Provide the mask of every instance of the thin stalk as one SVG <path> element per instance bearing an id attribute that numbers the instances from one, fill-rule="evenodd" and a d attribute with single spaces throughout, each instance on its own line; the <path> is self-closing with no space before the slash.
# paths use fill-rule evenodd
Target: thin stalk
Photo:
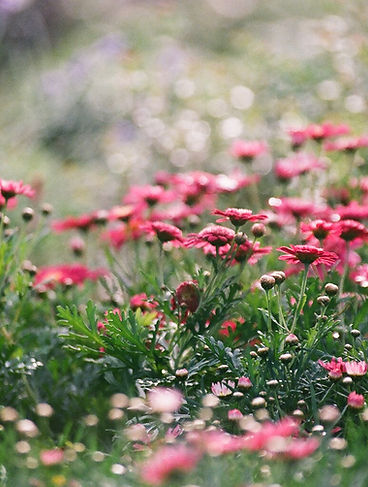
<path id="1" fill-rule="evenodd" d="M 267 290 L 266 293 L 266 298 L 268 313 L 267 325 L 268 331 L 270 334 L 271 336 L 272 332 L 271 312 L 270 294 L 270 290 Z"/>
<path id="2" fill-rule="evenodd" d="M 297 306 L 295 312 L 292 325 L 289 333 L 293 333 L 295 329 L 298 317 L 301 312 L 303 308 L 302 304 L 306 289 L 307 279 L 309 267 L 309 264 L 305 264 L 305 267 L 301 285 L 299 298 Z"/>
<path id="3" fill-rule="evenodd" d="M 346 240 L 346 255 L 343 272 L 341 276 L 340 282 L 339 285 L 339 297 L 340 299 L 343 293 L 344 285 L 348 272 L 349 266 L 350 246 L 350 242 Z"/>

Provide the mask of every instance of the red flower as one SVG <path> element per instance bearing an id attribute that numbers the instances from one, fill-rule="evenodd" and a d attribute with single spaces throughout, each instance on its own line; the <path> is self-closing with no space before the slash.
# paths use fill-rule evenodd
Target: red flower
<path id="1" fill-rule="evenodd" d="M 318 360 L 318 364 L 328 371 L 329 373 L 330 378 L 335 379 L 339 379 L 345 371 L 345 364 L 340 356 L 336 361 L 335 357 L 334 356 L 330 362 L 323 362 L 322 360 Z"/>
<path id="2" fill-rule="evenodd" d="M 181 245 L 183 241 L 183 238 L 181 230 L 175 226 L 170 224 L 158 221 L 148 222 L 142 224 L 141 229 L 146 232 L 150 235 L 156 235 L 159 240 L 162 243 L 171 241 L 174 245 Z"/>
<path id="3" fill-rule="evenodd" d="M 51 290 L 56 284 L 73 285 L 82 285 L 87 280 L 96 280 L 100 277 L 107 274 L 106 269 L 101 269 L 91 270 L 80 264 L 63 264 L 65 265 L 60 265 L 44 267 L 39 268 L 34 280 L 34 287 L 41 285 Z"/>
<path id="4" fill-rule="evenodd" d="M 218 248 L 223 246 L 232 242 L 235 236 L 235 232 L 227 227 L 223 227 L 218 225 L 210 225 L 197 234 L 193 233 L 188 235 L 185 244 L 186 247 L 196 247 L 200 248 L 208 244 Z"/>
<path id="5" fill-rule="evenodd" d="M 218 223 L 230 220 L 232 224 L 236 227 L 242 226 L 248 221 L 259 221 L 267 219 L 267 215 L 263 214 L 257 214 L 253 215 L 251 210 L 247 209 L 229 208 L 224 211 L 222 210 L 215 209 L 212 213 L 217 215 L 221 215 L 225 218 L 221 218 L 215 221 Z"/>
<path id="6" fill-rule="evenodd" d="M 307 216 L 316 215 L 323 212 L 325 208 L 317 207 L 309 201 L 298 198 L 290 198 L 285 197 L 281 198 L 270 198 L 269 204 L 273 209 L 276 212 L 280 214 L 288 214 L 294 216 L 294 218 L 302 218 Z"/>
<path id="7" fill-rule="evenodd" d="M 28 185 L 24 185 L 22 181 L 14 181 L 10 180 L 0 179 L 0 192 L 3 197 L 7 200 L 17 195 L 23 195 L 32 198 L 35 196 L 35 191 Z"/>
<path id="8" fill-rule="evenodd" d="M 281 255 L 278 260 L 283 260 L 290 264 L 296 264 L 301 263 L 307 265 L 311 264 L 315 265 L 324 264 L 327 266 L 331 266 L 337 262 L 338 256 L 333 252 L 326 251 L 321 248 L 319 248 L 309 245 L 290 245 L 290 247 L 283 246 L 276 250 L 287 253 L 285 255 Z"/>
<path id="9" fill-rule="evenodd" d="M 156 308 L 158 304 L 155 300 L 154 302 L 152 295 L 149 299 L 146 294 L 147 293 L 142 293 L 134 295 L 130 298 L 130 306 L 134 312 L 136 310 L 139 308 L 143 311 L 150 311 Z"/>
<path id="10" fill-rule="evenodd" d="M 325 164 L 313 155 L 302 153 L 297 153 L 290 157 L 278 160 L 275 166 L 275 173 L 278 178 L 282 180 L 287 180 L 302 174 L 304 174 L 314 169 L 325 169 Z"/>
<path id="11" fill-rule="evenodd" d="M 368 205 L 361 206 L 355 201 L 351 201 L 348 205 L 344 206 L 340 206 L 336 207 L 333 211 L 340 216 L 341 220 L 351 219 L 352 220 L 356 220 L 360 221 L 368 218 Z"/>
<path id="12" fill-rule="evenodd" d="M 235 253 L 234 258 L 236 262 L 242 262 L 247 261 L 251 265 L 256 264 L 261 257 L 268 254 L 272 251 L 272 247 L 268 246 L 263 248 L 260 247 L 260 243 L 258 242 L 253 243 L 249 241 L 247 241 L 237 247 Z"/>
<path id="13" fill-rule="evenodd" d="M 247 161 L 252 161 L 256 157 L 264 153 L 268 152 L 268 148 L 267 144 L 263 141 L 247 141 L 239 140 L 234 142 L 231 148 L 231 155 L 242 160 Z"/>

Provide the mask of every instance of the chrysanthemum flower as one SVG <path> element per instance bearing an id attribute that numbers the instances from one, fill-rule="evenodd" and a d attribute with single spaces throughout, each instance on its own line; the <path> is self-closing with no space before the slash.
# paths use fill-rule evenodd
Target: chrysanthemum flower
<path id="1" fill-rule="evenodd" d="M 77 229 L 83 231 L 87 231 L 93 226 L 94 222 L 94 214 L 84 214 L 76 217 L 71 216 L 66 218 L 62 220 L 57 220 L 52 222 L 52 228 L 55 232 L 59 233 L 65 231 L 73 229 Z"/>
<path id="2" fill-rule="evenodd" d="M 0 179 L 0 192 L 3 197 L 7 200 L 14 197 L 18 195 L 23 195 L 32 198 L 35 196 L 35 192 L 30 185 L 24 185 L 22 181 L 16 181 L 10 180 Z"/>
<path id="3" fill-rule="evenodd" d="M 224 217 L 215 221 L 218 223 L 230 220 L 232 224 L 236 227 L 242 226 L 249 221 L 253 222 L 256 221 L 261 221 L 267 219 L 267 215 L 263 214 L 253 214 L 252 210 L 246 209 L 233 208 L 229 208 L 225 210 L 214 209 L 212 213 L 216 215 L 220 215 Z"/>
<path id="4" fill-rule="evenodd" d="M 325 251 L 324 249 L 315 247 L 310 245 L 290 245 L 290 247 L 283 246 L 277 249 L 282 252 L 286 253 L 286 255 L 281 255 L 278 260 L 283 260 L 290 264 L 296 264 L 301 263 L 305 265 L 309 265 L 311 264 L 316 265 L 323 264 L 327 266 L 331 266 L 337 262 L 338 256 L 333 252 Z"/>
<path id="5" fill-rule="evenodd" d="M 143 463 L 141 470 L 141 478 L 146 484 L 153 485 L 161 485 L 168 479 L 173 472 L 189 472 L 194 468 L 201 457 L 200 453 L 194 449 L 179 444 L 174 446 L 165 446 L 160 449 L 150 458 Z"/>
<path id="6" fill-rule="evenodd" d="M 171 242 L 175 245 L 181 245 L 184 241 L 181 230 L 175 226 L 167 223 L 158 221 L 152 222 L 146 222 L 142 224 L 141 229 L 150 235 L 156 235 L 161 243 Z"/>
<path id="7" fill-rule="evenodd" d="M 176 194 L 172 191 L 166 191 L 162 186 L 156 185 L 157 186 L 149 185 L 144 185 L 140 186 L 132 186 L 127 195 L 123 199 L 124 204 L 129 204 L 138 205 L 142 203 L 151 207 L 159 203 L 168 203 L 174 201 L 176 198 Z"/>
<path id="8" fill-rule="evenodd" d="M 275 173 L 277 177 L 281 180 L 286 181 L 295 177 L 306 173 L 312 170 L 317 169 L 323 169 L 326 167 L 324 163 L 313 155 L 304 153 L 297 153 L 290 157 L 281 159 L 276 162 L 275 167 Z"/>
<path id="9" fill-rule="evenodd" d="M 322 360 L 318 360 L 318 364 L 329 372 L 329 376 L 333 379 L 338 379 L 342 377 L 342 375 L 345 371 L 345 364 L 340 356 L 337 360 L 334 356 L 330 362 L 323 362 Z"/>
<path id="10" fill-rule="evenodd" d="M 39 268 L 34 280 L 34 287 L 41 285 L 51 290 L 56 284 L 82 285 L 87 280 L 96 280 L 100 277 L 109 273 L 104 269 L 100 269 L 92 270 L 80 264 L 65 264 L 63 265 L 51 266 Z"/>
<path id="11" fill-rule="evenodd" d="M 162 387 L 156 387 L 148 393 L 148 397 L 147 395 L 149 405 L 154 412 L 162 413 L 169 412 L 173 412 L 178 410 L 181 406 L 183 401 L 183 397 L 180 391 L 173 389 L 166 388 Z"/>
<path id="12" fill-rule="evenodd" d="M 267 144 L 263 141 L 247 141 L 239 140 L 234 142 L 231 148 L 231 154 L 232 156 L 248 162 L 253 160 L 256 157 L 267 152 L 268 152 L 268 148 Z"/>
<path id="13" fill-rule="evenodd" d="M 368 229 L 361 223 L 354 220 L 343 220 L 336 223 L 335 226 L 336 229 L 340 238 L 348 242 L 357 239 L 368 240 Z"/>
<path id="14" fill-rule="evenodd" d="M 360 148 L 364 147 L 368 147 L 368 136 L 360 136 L 358 137 L 354 137 L 344 138 L 334 141 L 329 141 L 325 142 L 324 147 L 325 151 L 337 151 L 350 152 L 354 152 Z"/>
<path id="15" fill-rule="evenodd" d="M 360 221 L 368 218 L 368 205 L 361 205 L 356 201 L 352 201 L 347 205 L 342 205 L 334 208 L 333 212 L 340 216 L 340 220 L 356 220 Z"/>
<path id="16" fill-rule="evenodd" d="M 333 137 L 346 134 L 350 132 L 350 128 L 346 124 L 334 125 L 329 122 L 326 122 L 321 125 L 311 124 L 304 128 L 300 129 L 291 129 L 287 131 L 291 139 L 293 147 L 299 147 L 305 143 L 309 139 L 320 141 L 326 138 Z"/>
<path id="17" fill-rule="evenodd" d="M 353 377 L 357 377 L 364 376 L 367 372 L 368 368 L 368 364 L 364 361 L 347 361 L 349 362 L 345 362 L 345 370 L 348 375 Z"/>
<path id="18" fill-rule="evenodd" d="M 216 396 L 221 398 L 222 397 L 226 397 L 232 394 L 235 387 L 235 383 L 233 381 L 229 380 L 227 384 L 223 382 L 212 383 L 211 388 L 212 393 Z"/>
<path id="19" fill-rule="evenodd" d="M 200 299 L 200 295 L 197 281 L 184 281 L 177 287 L 176 292 L 176 298 L 180 306 L 186 307 L 190 312 L 195 312 L 198 307 Z"/>
<path id="20" fill-rule="evenodd" d="M 152 296 L 149 298 L 146 293 L 141 293 L 133 295 L 130 299 L 130 306 L 134 312 L 136 310 L 139 308 L 143 311 L 150 311 L 156 308 L 158 304 L 156 301 L 154 301 Z"/>
<path id="21" fill-rule="evenodd" d="M 318 215 L 324 211 L 324 208 L 315 206 L 312 202 L 298 198 L 293 198 L 284 197 L 280 198 L 269 198 L 269 204 L 273 210 L 279 214 L 287 214 L 291 215 L 295 218 L 301 218 L 313 215 L 314 216 Z"/>
<path id="22" fill-rule="evenodd" d="M 351 279 L 361 287 L 364 288 L 368 288 L 368 264 L 363 264 L 359 266 L 350 274 Z"/>
<path id="23" fill-rule="evenodd" d="M 307 240 L 313 237 L 317 238 L 319 240 L 324 240 L 330 233 L 334 227 L 333 223 L 318 219 L 308 223 L 304 222 L 301 223 L 300 226 L 301 231 L 307 235 L 305 237 Z"/>
<path id="24" fill-rule="evenodd" d="M 348 406 L 353 409 L 362 409 L 364 406 L 365 400 L 363 395 L 359 394 L 354 391 L 352 391 L 349 395 L 347 401 Z"/>
<path id="25" fill-rule="evenodd" d="M 231 229 L 217 225 L 209 225 L 197 234 L 193 233 L 188 235 L 185 244 L 186 247 L 196 247 L 200 248 L 208 244 L 213 246 L 219 248 L 223 246 L 232 242 L 235 236 L 235 232 Z"/>

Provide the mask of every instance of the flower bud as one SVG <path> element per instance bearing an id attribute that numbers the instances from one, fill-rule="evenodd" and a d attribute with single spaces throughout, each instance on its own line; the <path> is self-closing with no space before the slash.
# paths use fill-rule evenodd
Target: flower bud
<path id="1" fill-rule="evenodd" d="M 245 243 L 247 241 L 247 237 L 245 233 L 241 232 L 236 233 L 236 234 L 234 239 L 237 245 L 241 245 Z"/>
<path id="2" fill-rule="evenodd" d="M 265 235 L 266 231 L 266 228 L 264 224 L 262 223 L 256 223 L 251 227 L 251 231 L 254 236 L 254 237 L 259 238 Z"/>
<path id="3" fill-rule="evenodd" d="M 41 208 L 41 212 L 43 216 L 47 216 L 51 214 L 53 212 L 53 208 L 51 204 L 47 203 L 44 203 Z"/>
<path id="4" fill-rule="evenodd" d="M 325 306 L 330 302 L 330 298 L 326 295 L 322 295 L 317 297 L 317 303 L 323 306 Z"/>
<path id="5" fill-rule="evenodd" d="M 265 290 L 269 290 L 273 288 L 275 286 L 276 282 L 275 278 L 270 275 L 266 275 L 268 274 L 261 276 L 260 281 L 260 283 L 263 289 Z"/>
<path id="6" fill-rule="evenodd" d="M 352 329 L 351 332 L 350 332 L 353 337 L 359 337 L 361 333 L 360 332 L 358 329 Z"/>
<path id="7" fill-rule="evenodd" d="M 269 351 L 269 347 L 261 347 L 257 349 L 257 354 L 258 356 L 262 356 L 267 355 Z"/>
<path id="8" fill-rule="evenodd" d="M 285 338 L 285 343 L 292 345 L 299 343 L 299 339 L 298 338 L 295 334 L 291 333 Z"/>
<path id="9" fill-rule="evenodd" d="M 181 368 L 183 369 L 177 369 L 175 372 L 176 377 L 181 378 L 179 379 L 186 378 L 188 375 L 188 370 L 185 368 Z"/>
<path id="10" fill-rule="evenodd" d="M 26 222 L 28 222 L 32 220 L 34 216 L 34 211 L 32 208 L 28 207 L 27 207 L 23 209 L 22 214 L 22 219 Z"/>
<path id="11" fill-rule="evenodd" d="M 280 357 L 279 357 L 282 362 L 287 363 L 291 361 L 293 357 L 293 355 L 289 353 L 283 353 L 285 354 L 281 354 Z"/>
<path id="12" fill-rule="evenodd" d="M 339 289 L 338 286 L 332 283 L 327 283 L 325 286 L 325 291 L 328 296 L 334 296 L 337 294 Z"/>
<path id="13" fill-rule="evenodd" d="M 191 312 L 195 312 L 198 307 L 200 299 L 200 295 L 197 283 L 196 281 L 184 281 L 177 287 L 176 292 L 176 297 L 178 302 L 180 306 L 185 307 Z"/>
<path id="14" fill-rule="evenodd" d="M 105 210 L 98 210 L 95 215 L 94 218 L 94 223 L 98 225 L 103 225 L 107 223 L 109 215 L 107 211 Z"/>
<path id="15" fill-rule="evenodd" d="M 286 277 L 285 273 L 282 271 L 274 271 L 269 275 L 275 279 L 277 285 L 281 285 L 280 284 L 285 281 Z"/>

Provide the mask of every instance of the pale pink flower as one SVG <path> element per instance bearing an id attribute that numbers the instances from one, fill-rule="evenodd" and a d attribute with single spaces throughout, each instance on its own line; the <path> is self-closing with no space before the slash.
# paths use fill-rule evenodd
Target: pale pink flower
<path id="1" fill-rule="evenodd" d="M 348 361 L 350 362 L 345 362 L 345 367 L 346 373 L 350 376 L 356 376 L 356 377 L 365 375 L 368 369 L 368 364 L 364 361 Z"/>
<path id="2" fill-rule="evenodd" d="M 161 387 L 157 387 L 148 393 L 148 402 L 150 406 L 154 412 L 163 413 L 173 412 L 179 410 L 183 402 L 183 398 L 182 394 L 178 390 L 165 388 Z"/>
<path id="3" fill-rule="evenodd" d="M 227 385 L 224 383 L 216 382 L 218 383 L 212 383 L 211 388 L 212 393 L 216 396 L 219 397 L 225 397 L 231 395 L 232 395 L 235 384 L 234 382 L 229 380 L 227 383 Z M 228 385 L 229 387 L 226 386 Z"/>
<path id="4" fill-rule="evenodd" d="M 64 459 L 64 451 L 58 448 L 48 450 L 44 450 L 40 452 L 40 460 L 42 464 L 46 466 L 50 466 L 62 463 Z"/>
<path id="5" fill-rule="evenodd" d="M 227 415 L 229 420 L 238 420 L 242 418 L 243 416 L 243 415 L 240 410 L 236 409 L 231 409 L 233 410 L 229 410 Z"/>
<path id="6" fill-rule="evenodd" d="M 248 377 L 244 376 L 243 376 L 238 379 L 238 388 L 248 389 L 252 387 L 253 385 L 251 381 Z"/>

